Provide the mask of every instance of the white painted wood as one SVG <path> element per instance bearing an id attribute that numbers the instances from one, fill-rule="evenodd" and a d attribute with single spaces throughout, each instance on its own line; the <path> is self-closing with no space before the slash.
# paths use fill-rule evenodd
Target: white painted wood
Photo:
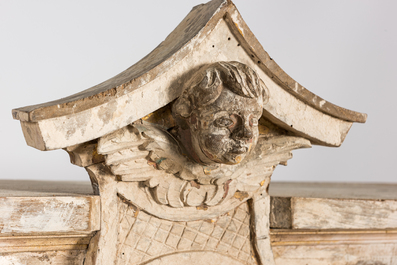
<path id="1" fill-rule="evenodd" d="M 397 243 L 392 243 L 390 244 L 366 244 L 342 245 L 292 246 L 273 246 L 273 252 L 276 265 L 395 265 L 397 262 Z"/>
<path id="2" fill-rule="evenodd" d="M 92 187 L 90 181 L 45 181 L 23 180 L 0 180 L 0 198 L 11 197 L 44 197 L 63 196 L 67 197 L 72 196 L 82 197 L 87 196 L 92 196 L 94 195 Z"/>
<path id="3" fill-rule="evenodd" d="M 64 251 L 41 251 L 33 252 L 11 253 L 0 253 L 0 264 L 3 265 L 82 265 L 85 257 L 85 250 L 68 250 Z"/>
<path id="4" fill-rule="evenodd" d="M 94 239 L 93 246 L 89 248 L 89 252 L 87 254 L 87 264 L 98 265 L 103 265 L 114 264 L 116 259 L 118 223 L 118 214 L 117 199 L 118 201 L 115 177 L 102 166 L 98 165 L 94 165 L 87 168 L 87 170 L 91 178 L 98 186 L 101 197 L 101 214 L 100 221 L 101 231 L 97 233 L 96 237 Z"/>
<path id="5" fill-rule="evenodd" d="M 106 164 L 114 175 L 124 182 L 141 181 L 140 187 L 146 194 L 145 198 L 154 198 L 145 204 L 159 204 L 176 208 L 205 206 L 210 207 L 220 204 L 227 205 L 229 200 L 237 190 L 248 193 L 245 199 L 252 197 L 253 192 L 257 191 L 270 176 L 277 165 L 286 163 L 292 156 L 291 150 L 311 147 L 310 141 L 302 138 L 289 136 L 259 137 L 258 142 L 246 159 L 235 165 L 218 164 L 210 169 L 202 165 L 192 162 L 182 153 L 178 143 L 170 133 L 146 122 L 142 124 L 133 124 L 102 137 L 98 141 L 98 153 L 104 155 Z M 132 200 L 131 193 L 121 194 Z M 181 218 L 185 218 L 184 211 L 180 211 Z M 118 186 L 130 185 L 125 183 Z M 226 211 L 231 210 L 225 207 Z"/>
<path id="6" fill-rule="evenodd" d="M 54 233 L 67 232 L 90 232 L 99 230 L 98 222 L 99 210 L 99 196 L 86 197 L 12 197 L 0 198 L 0 207 L 1 211 L 0 220 L 0 234 Z"/>
<path id="7" fill-rule="evenodd" d="M 22 181 L 0 180 L 0 265 L 26 265 L 83 264 L 87 247 L 94 233 L 100 229 L 100 211 L 99 196 L 93 195 L 90 183 L 83 182 Z"/>
<path id="8" fill-rule="evenodd" d="M 282 182 L 272 181 L 269 188 L 269 192 L 272 197 L 291 197 L 314 198 L 341 199 L 356 199 L 379 200 L 397 200 L 397 184 L 389 183 L 340 183 L 310 182 Z M 321 178 L 321 173 L 319 173 L 319 178 Z"/>
<path id="9" fill-rule="evenodd" d="M 372 230 L 368 229 L 362 230 L 345 229 L 341 230 L 313 230 L 291 229 L 271 229 L 271 238 L 272 246 L 299 246 L 306 245 L 304 246 L 335 245 L 348 245 L 357 244 L 361 245 L 366 244 L 397 244 L 397 229 L 391 230 L 378 230 L 380 229 Z"/>
<path id="10" fill-rule="evenodd" d="M 90 241 L 92 234 L 52 234 L 54 235 L 44 234 L 39 235 L 29 234 L 31 235 L 15 236 L 0 236 L 0 253 L 32 252 L 39 251 L 47 251 L 70 250 L 86 250 Z"/>
<path id="11" fill-rule="evenodd" d="M 216 253 L 206 252 L 204 256 L 201 252 L 187 252 L 185 253 L 179 253 L 163 257 L 152 261 L 147 263 L 149 265 L 158 265 L 181 264 L 198 265 L 217 264 L 240 265 L 245 265 L 242 263 L 229 257 Z"/>
<path id="12" fill-rule="evenodd" d="M 125 94 L 101 105 L 73 114 L 38 121 L 34 123 L 28 122 L 21 122 L 27 144 L 41 150 L 50 150 L 68 147 L 95 139 L 120 129 L 162 107 L 169 103 L 180 95 L 182 76 L 192 69 L 196 69 L 204 64 L 208 64 L 220 61 L 238 61 L 247 65 L 256 71 L 268 88 L 269 100 L 264 106 L 265 115 L 275 123 L 313 141 L 326 145 L 339 146 L 349 130 L 352 123 L 327 115 L 305 103 L 289 93 L 264 72 L 260 65 L 252 57 L 249 51 L 244 50 L 243 45 L 238 46 L 239 42 L 231 31 L 230 26 L 235 27 L 234 23 L 239 24 L 241 20 L 238 10 L 232 9 L 229 14 L 233 21 L 219 20 L 213 29 L 205 29 L 167 60 L 169 67 L 166 72 L 149 82 L 143 77 L 125 85 Z M 186 52 L 190 51 L 185 56 L 178 58 L 179 54 Z"/>
<path id="13" fill-rule="evenodd" d="M 376 229 L 397 228 L 397 201 L 391 200 L 383 200 L 379 201 L 373 200 L 360 200 L 338 199 L 308 198 L 291 198 L 292 218 L 292 227 L 295 229 Z"/>
<path id="14" fill-rule="evenodd" d="M 274 265 L 274 260 L 273 253 L 270 241 L 269 224 L 270 202 L 270 197 L 265 188 L 263 190 L 255 195 L 252 200 L 253 216 L 253 222 L 254 236 L 253 241 L 260 260 L 261 264 Z M 267 181 L 270 182 L 270 179 Z"/>

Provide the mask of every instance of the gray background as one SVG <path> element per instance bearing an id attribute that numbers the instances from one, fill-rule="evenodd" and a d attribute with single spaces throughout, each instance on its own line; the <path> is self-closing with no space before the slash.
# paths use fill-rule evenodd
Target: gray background
<path id="1" fill-rule="evenodd" d="M 354 124 L 341 148 L 315 147 L 311 149 L 295 151 L 288 167 L 278 166 L 272 180 L 285 181 L 397 182 L 396 165 L 396 108 L 397 32 L 397 1 L 319 1 L 315 0 L 295 1 L 266 1 L 234 0 L 244 19 L 265 49 L 278 64 L 293 78 L 314 93 L 337 105 L 354 110 L 367 113 L 369 117 L 366 124 Z M 124 70 L 150 52 L 169 34 L 194 6 L 206 0 L 108 1 L 22 1 L 0 0 L 0 77 L 1 99 L 0 110 L 1 128 L 1 179 L 89 180 L 85 170 L 70 164 L 67 153 L 61 150 L 41 152 L 26 145 L 18 121 L 12 120 L 11 109 L 58 99 L 80 91 L 102 82 Z"/>

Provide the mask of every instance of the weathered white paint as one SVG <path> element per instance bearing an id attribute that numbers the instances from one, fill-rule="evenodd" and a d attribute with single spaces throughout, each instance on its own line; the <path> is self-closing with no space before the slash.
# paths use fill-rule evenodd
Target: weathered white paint
<path id="1" fill-rule="evenodd" d="M 98 205 L 99 197 L 95 196 L 91 197 L 12 197 L 0 198 L 0 207 L 1 211 L 0 220 L 0 234 L 44 232 L 89 232 L 99 230 L 98 221 L 99 210 Z"/>
<path id="2" fill-rule="evenodd" d="M 35 252 L 15 253 L 6 253 L 4 254 L 0 253 L 0 264 L 3 265 L 82 265 L 84 260 L 86 250 L 68 250 L 66 251 L 39 251 Z"/>
<path id="3" fill-rule="evenodd" d="M 367 200 L 392 200 L 397 201 L 397 184 L 387 183 L 343 183 L 307 182 L 276 182 L 272 181 L 270 185 L 269 192 L 272 197 L 291 197 L 337 199 L 347 199 L 358 200 L 362 199 Z"/>
<path id="4" fill-rule="evenodd" d="M 253 239 L 256 250 L 259 253 L 259 257 L 261 264 L 274 265 L 274 259 L 270 241 L 269 225 L 270 203 L 270 197 L 265 188 L 261 192 L 257 193 L 253 198 L 252 203 L 253 213 L 254 235 L 255 235 Z M 265 187 L 268 187 L 268 182 L 267 184 Z M 267 181 L 270 182 L 270 179 Z"/>
<path id="5" fill-rule="evenodd" d="M 271 229 L 271 238 L 272 246 L 300 246 L 304 245 L 308 246 L 327 245 L 334 245 L 373 244 L 377 245 L 382 244 L 397 244 L 397 229 L 392 230 L 388 229 L 381 230 L 379 229 L 363 229 L 359 230 L 355 229 L 342 229 L 334 230 L 336 229 L 328 230 L 329 229 L 317 230 L 291 229 Z"/>
<path id="6" fill-rule="evenodd" d="M 181 76 L 202 65 L 222 61 L 237 61 L 247 64 L 256 71 L 265 83 L 269 90 L 270 98 L 268 103 L 264 107 L 268 114 L 276 123 L 285 127 L 292 126 L 294 131 L 301 135 L 327 145 L 339 146 L 343 140 L 352 123 L 343 121 L 325 114 L 309 106 L 287 92 L 266 75 L 260 67 L 241 46 L 237 46 L 238 42 L 230 30 L 225 20 L 220 20 L 214 29 L 207 35 L 199 34 L 190 42 L 168 60 L 169 68 L 167 72 L 157 77 L 149 83 L 143 77 L 140 81 L 138 88 L 103 105 L 70 115 L 43 120 L 33 124 L 29 122 L 21 122 L 27 144 L 42 150 L 49 150 L 62 148 L 85 142 L 100 137 L 125 126 L 134 121 L 147 115 L 174 100 L 180 93 L 182 86 Z M 179 53 L 183 53 L 187 50 L 189 51 L 183 59 L 174 62 Z M 239 17 L 237 10 L 231 17 Z M 127 86 L 137 86 L 131 83 Z"/>
<path id="7" fill-rule="evenodd" d="M 22 235 L 0 236 L 0 253 L 32 252 L 39 251 L 47 251 L 70 250 L 86 250 L 92 236 L 92 233 L 80 234 L 73 233 L 69 234 L 50 234 L 42 233 L 38 234 L 34 233 L 30 233 L 29 235 Z"/>
<path id="8" fill-rule="evenodd" d="M 343 245 L 293 246 L 273 246 L 273 251 L 276 265 L 395 265 L 397 261 L 397 243 L 392 244 L 365 244 Z"/>
<path id="9" fill-rule="evenodd" d="M 201 252 L 188 252 L 184 253 L 179 253 L 161 257 L 145 264 L 152 265 L 158 265 L 181 264 L 198 265 L 217 264 L 240 265 L 244 264 L 227 256 L 221 255 L 217 253 L 205 252 L 205 255 Z"/>
<path id="10" fill-rule="evenodd" d="M 361 200 L 339 199 L 313 198 L 291 198 L 292 227 L 295 229 L 376 229 L 397 228 L 397 200 Z"/>

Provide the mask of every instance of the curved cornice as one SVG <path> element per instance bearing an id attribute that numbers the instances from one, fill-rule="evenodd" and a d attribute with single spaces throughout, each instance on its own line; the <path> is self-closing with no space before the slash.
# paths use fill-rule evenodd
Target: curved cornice
<path id="1" fill-rule="evenodd" d="M 226 23 L 228 29 L 241 50 L 247 54 L 243 59 L 242 55 L 236 56 L 225 50 L 220 50 L 214 60 L 238 60 L 246 63 L 268 77 L 266 85 L 273 83 L 286 92 L 274 92 L 288 97 L 292 96 L 294 101 L 310 106 L 314 114 L 306 119 L 306 124 L 298 125 L 299 121 L 285 118 L 290 111 L 281 111 L 275 108 L 280 103 L 275 103 L 264 107 L 269 119 L 277 124 L 309 139 L 314 143 L 332 146 L 337 146 L 341 144 L 349 129 L 352 122 L 365 122 L 368 115 L 339 107 L 317 96 L 306 89 L 284 72 L 266 52 L 243 20 L 233 3 L 229 0 L 213 0 L 208 3 L 196 6 L 164 41 L 149 54 L 137 63 L 121 73 L 100 84 L 76 94 L 58 100 L 36 105 L 29 106 L 13 110 L 13 117 L 23 123 L 25 137 L 29 145 L 44 150 L 61 148 L 94 139 L 124 126 L 164 106 L 180 95 L 180 84 L 184 82 L 188 75 L 188 71 L 209 61 L 202 58 L 198 51 L 203 52 L 203 44 L 215 30 L 219 31 L 220 23 Z M 322 124 L 337 122 L 336 129 L 340 135 L 329 137 L 323 133 L 318 135 L 314 132 L 323 129 L 318 126 L 309 131 L 305 129 L 311 121 L 316 120 L 320 116 L 325 119 Z M 48 130 L 59 131 L 60 124 L 66 124 L 67 129 L 62 133 L 54 134 Z M 103 123 L 101 128 L 94 128 L 99 121 Z M 108 126 L 111 119 L 117 119 L 112 126 Z M 34 135 L 27 135 L 27 126 Z M 131 115 L 119 114 L 124 111 Z M 80 130 L 79 136 L 74 135 Z M 156 94 L 159 98 L 153 99 Z M 92 129 L 92 133 L 87 132 Z"/>

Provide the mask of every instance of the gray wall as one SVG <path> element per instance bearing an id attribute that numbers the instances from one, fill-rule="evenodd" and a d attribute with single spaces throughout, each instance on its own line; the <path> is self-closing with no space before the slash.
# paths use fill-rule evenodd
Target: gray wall
<path id="1" fill-rule="evenodd" d="M 260 1 L 234 0 L 236 5 L 247 23 L 265 49 L 280 66 L 297 81 L 314 93 L 337 105 L 369 114 L 368 123 L 354 125 L 341 148 L 314 147 L 308 150 L 297 150 L 288 167 L 278 166 L 272 180 L 314 181 L 389 182 L 397 182 L 396 163 L 396 90 L 397 32 L 396 1 L 308 1 Z M 42 152 L 26 146 L 18 121 L 12 120 L 11 109 L 58 99 L 91 87 L 121 72 L 150 52 L 170 33 L 199 0 L 115 1 L 23 1 L 1 0 L 0 5 L 0 52 L 1 124 L 0 131 L 2 142 L 0 179 L 89 180 L 85 170 L 71 165 L 65 151 Z"/>

